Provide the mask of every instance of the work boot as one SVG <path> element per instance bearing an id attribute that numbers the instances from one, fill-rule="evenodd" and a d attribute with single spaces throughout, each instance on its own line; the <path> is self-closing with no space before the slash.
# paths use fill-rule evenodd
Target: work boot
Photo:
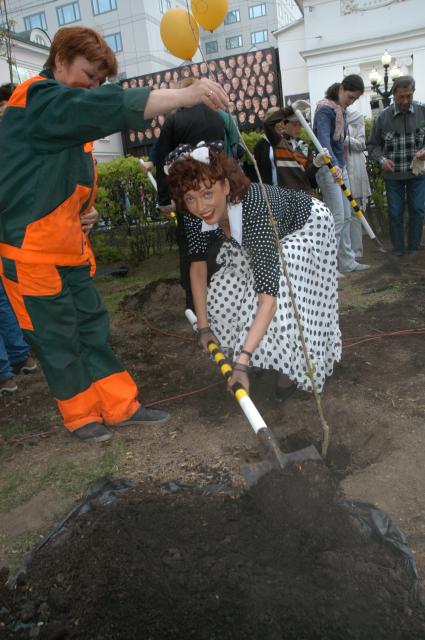
<path id="1" fill-rule="evenodd" d="M 5 395 L 11 394 L 17 391 L 18 387 L 16 383 L 14 378 L 13 377 L 8 379 L 1 382 L 0 383 L 0 396 Z"/>
<path id="2" fill-rule="evenodd" d="M 72 430 L 72 435 L 77 438 L 83 441 L 97 442 L 101 442 L 106 441 L 112 438 L 112 434 L 103 423 L 93 422 L 85 425 L 73 431 Z"/>
<path id="3" fill-rule="evenodd" d="M 168 421 L 170 417 L 169 413 L 161 410 L 155 409 L 149 409 L 145 407 L 140 407 L 131 417 L 126 420 L 119 423 L 114 426 L 127 426 L 145 424 L 159 424 L 164 423 Z"/>
<path id="4" fill-rule="evenodd" d="M 16 364 L 12 364 L 12 368 L 15 375 L 17 375 L 21 373 L 26 374 L 32 373 L 36 371 L 38 367 L 34 359 L 29 355 L 25 360 L 21 362 Z"/>

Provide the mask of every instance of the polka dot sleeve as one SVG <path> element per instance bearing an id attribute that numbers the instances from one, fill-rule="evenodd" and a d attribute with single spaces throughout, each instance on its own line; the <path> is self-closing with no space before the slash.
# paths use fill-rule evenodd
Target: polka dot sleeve
<path id="1" fill-rule="evenodd" d="M 208 248 L 212 240 L 217 233 L 216 231 L 201 232 L 202 221 L 189 213 L 184 213 L 184 228 L 186 237 L 188 257 L 190 261 L 203 261 L 207 259 Z"/>
<path id="2" fill-rule="evenodd" d="M 280 258 L 276 242 L 275 233 L 269 219 L 268 210 L 259 184 L 253 183 L 243 201 L 243 229 L 242 246 L 248 250 L 255 283 L 254 288 L 257 293 L 266 293 L 276 297 L 279 290 Z M 276 222 L 279 239 L 298 229 L 302 228 L 311 214 L 312 200 L 310 196 L 304 192 L 265 185 L 273 216 Z"/>

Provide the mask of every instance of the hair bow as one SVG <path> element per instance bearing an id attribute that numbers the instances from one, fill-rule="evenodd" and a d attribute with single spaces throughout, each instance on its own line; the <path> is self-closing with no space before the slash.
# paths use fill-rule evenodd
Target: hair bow
<path id="1" fill-rule="evenodd" d="M 211 148 L 218 153 L 224 150 L 224 145 L 222 141 L 216 141 L 208 143 L 201 141 L 194 147 L 188 144 L 181 144 L 168 154 L 165 160 L 164 167 L 164 173 L 169 176 L 169 169 L 176 161 L 191 158 L 199 162 L 206 164 L 210 164 L 210 157 L 209 153 Z"/>

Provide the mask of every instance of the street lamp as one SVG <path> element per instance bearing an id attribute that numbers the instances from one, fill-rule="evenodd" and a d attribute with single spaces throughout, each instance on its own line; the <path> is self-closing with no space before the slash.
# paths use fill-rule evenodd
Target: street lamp
<path id="1" fill-rule="evenodd" d="M 397 64 L 394 64 L 388 74 L 388 71 L 392 58 L 389 52 L 386 49 L 381 58 L 381 62 L 384 69 L 384 89 L 382 92 L 379 87 L 382 81 L 382 78 L 376 68 L 373 68 L 369 75 L 370 82 L 373 89 L 382 99 L 383 106 L 386 107 L 390 105 L 390 98 L 393 91 L 393 87 L 388 89 L 389 76 L 393 81 L 401 75 L 401 71 Z M 375 105 L 376 100 L 372 101 Z"/>

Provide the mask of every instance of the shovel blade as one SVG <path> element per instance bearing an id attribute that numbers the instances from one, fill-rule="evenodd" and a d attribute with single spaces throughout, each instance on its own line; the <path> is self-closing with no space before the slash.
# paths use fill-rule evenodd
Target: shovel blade
<path id="1" fill-rule="evenodd" d="M 293 463 L 298 464 L 303 463 L 310 460 L 315 461 L 323 461 L 322 457 L 314 445 L 311 445 L 307 447 L 287 454 L 282 452 L 281 457 L 281 466 L 276 461 L 268 460 L 263 460 L 259 462 L 246 464 L 241 466 L 241 474 L 244 479 L 245 485 L 249 488 L 255 485 L 259 480 L 262 477 L 274 469 L 284 468 L 289 464 Z"/>

